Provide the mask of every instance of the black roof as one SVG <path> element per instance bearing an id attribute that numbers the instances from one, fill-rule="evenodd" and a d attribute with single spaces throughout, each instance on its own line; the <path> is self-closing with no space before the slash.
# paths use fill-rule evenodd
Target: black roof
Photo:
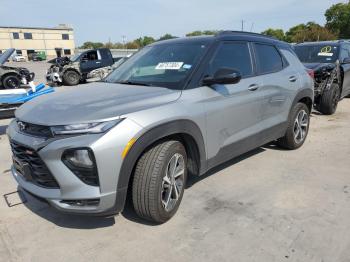
<path id="1" fill-rule="evenodd" d="M 176 43 L 193 42 L 208 43 L 213 42 L 216 40 L 230 40 L 243 41 L 262 42 L 276 44 L 284 46 L 289 46 L 289 44 L 278 40 L 278 39 L 268 36 L 256 33 L 240 31 L 222 31 L 215 35 L 207 35 L 187 37 L 178 38 L 160 41 L 153 44 L 154 45 L 168 43 Z"/>

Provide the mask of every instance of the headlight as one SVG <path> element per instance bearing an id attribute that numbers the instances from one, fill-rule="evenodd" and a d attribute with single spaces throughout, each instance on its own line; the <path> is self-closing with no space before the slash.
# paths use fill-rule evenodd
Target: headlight
<path id="1" fill-rule="evenodd" d="M 59 135 L 80 134 L 92 134 L 103 133 L 107 131 L 122 121 L 124 119 L 117 119 L 112 121 L 100 122 L 89 123 L 79 124 L 65 125 L 59 126 L 55 126 L 51 127 L 51 132 L 55 135 Z"/>

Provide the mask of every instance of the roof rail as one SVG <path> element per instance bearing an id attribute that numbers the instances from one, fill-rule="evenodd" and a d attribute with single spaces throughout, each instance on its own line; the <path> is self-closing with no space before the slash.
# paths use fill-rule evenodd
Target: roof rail
<path id="1" fill-rule="evenodd" d="M 272 36 L 262 34 L 258 33 L 243 31 L 233 31 L 228 30 L 224 31 L 221 31 L 216 34 L 217 35 L 235 34 L 245 34 L 258 36 L 270 38 L 275 40 L 279 40 L 278 39 Z"/>

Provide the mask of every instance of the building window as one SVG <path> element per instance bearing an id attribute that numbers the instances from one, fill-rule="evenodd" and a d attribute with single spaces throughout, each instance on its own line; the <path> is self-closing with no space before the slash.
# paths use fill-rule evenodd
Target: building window
<path id="1" fill-rule="evenodd" d="M 32 39 L 32 33 L 24 33 L 24 39 Z"/>
<path id="2" fill-rule="evenodd" d="M 11 33 L 13 34 L 13 39 L 19 39 L 19 34 L 20 33 L 16 32 Z"/>
<path id="3" fill-rule="evenodd" d="M 16 50 L 16 54 L 18 55 L 22 55 L 22 50 Z"/>
<path id="4" fill-rule="evenodd" d="M 64 49 L 64 55 L 71 55 L 71 50 L 69 49 Z"/>
<path id="5" fill-rule="evenodd" d="M 69 40 L 69 34 L 62 34 L 62 40 Z"/>

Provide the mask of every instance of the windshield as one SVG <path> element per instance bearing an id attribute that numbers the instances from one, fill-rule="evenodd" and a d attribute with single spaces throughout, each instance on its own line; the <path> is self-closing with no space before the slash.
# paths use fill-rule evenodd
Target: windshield
<path id="1" fill-rule="evenodd" d="M 165 44 L 150 46 L 144 48 L 135 54 L 113 71 L 105 80 L 106 82 L 132 84 L 136 84 L 163 87 L 174 89 L 182 89 L 184 81 L 196 65 L 206 49 L 206 45 L 202 43 L 176 43 L 172 44 Z"/>
<path id="2" fill-rule="evenodd" d="M 76 53 L 76 54 L 70 57 L 69 59 L 73 62 L 75 62 L 79 60 L 81 53 Z"/>
<path id="3" fill-rule="evenodd" d="M 333 63 L 337 61 L 339 49 L 337 45 L 304 45 L 302 46 L 295 46 L 294 49 L 301 62 L 306 63 Z"/>

